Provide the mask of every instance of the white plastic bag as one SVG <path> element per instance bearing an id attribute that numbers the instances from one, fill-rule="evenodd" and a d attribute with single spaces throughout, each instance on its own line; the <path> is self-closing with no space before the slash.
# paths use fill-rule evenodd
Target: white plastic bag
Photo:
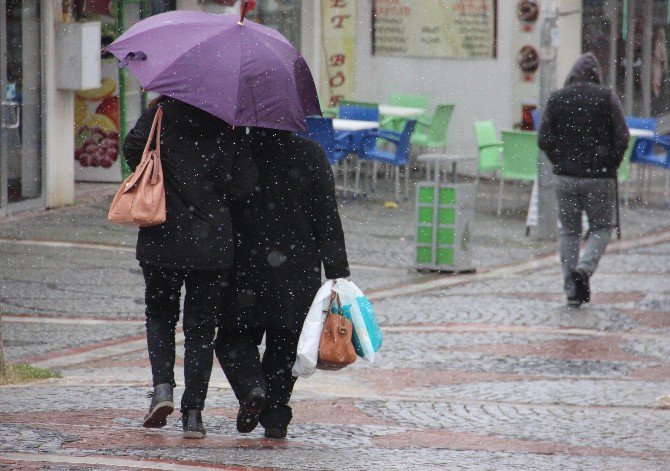
<path id="1" fill-rule="evenodd" d="M 356 350 L 359 355 L 370 363 L 374 362 L 376 352 L 381 346 L 382 339 L 381 332 L 371 305 L 363 293 L 354 283 L 344 279 L 338 279 L 332 290 L 339 294 L 340 299 L 344 316 L 350 319 L 353 325 L 354 331 L 354 336 L 353 340 Z M 363 308 L 366 312 L 361 312 Z"/>
<path id="2" fill-rule="evenodd" d="M 333 287 L 333 280 L 328 280 L 318 291 L 314 299 L 304 323 L 298 342 L 296 360 L 292 368 L 292 375 L 298 377 L 308 377 L 312 375 L 316 368 L 318 357 L 318 352 L 321 335 L 325 318 L 324 313 L 324 302 L 328 301 Z M 339 284 L 343 280 L 337 280 Z"/>

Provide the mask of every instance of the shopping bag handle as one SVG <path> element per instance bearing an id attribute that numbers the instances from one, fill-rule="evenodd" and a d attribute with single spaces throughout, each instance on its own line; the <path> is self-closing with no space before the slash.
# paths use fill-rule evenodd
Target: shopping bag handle
<path id="1" fill-rule="evenodd" d="M 333 300 L 334 301 L 336 301 L 338 310 L 338 314 L 343 316 L 343 312 L 340 297 L 338 293 L 334 291 L 331 291 L 331 295 L 329 305 L 329 312 L 333 314 L 335 314 L 332 309 Z"/>

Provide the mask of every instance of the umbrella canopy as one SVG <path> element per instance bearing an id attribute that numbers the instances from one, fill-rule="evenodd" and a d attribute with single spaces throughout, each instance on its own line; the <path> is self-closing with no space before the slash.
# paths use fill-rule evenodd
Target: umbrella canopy
<path id="1" fill-rule="evenodd" d="M 233 125 L 263 127 L 286 130 L 306 130 L 305 116 L 321 114 L 315 85 L 310 71 L 304 59 L 279 31 L 248 21 L 240 22 L 237 16 L 188 11 L 173 11 L 150 17 L 137 23 L 106 48 L 121 61 L 120 66 L 128 68 L 137 78 L 144 89 L 176 98 L 206 111 Z"/>

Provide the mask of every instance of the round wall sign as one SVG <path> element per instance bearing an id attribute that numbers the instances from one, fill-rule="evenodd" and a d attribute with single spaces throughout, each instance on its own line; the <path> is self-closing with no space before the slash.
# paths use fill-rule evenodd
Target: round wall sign
<path id="1" fill-rule="evenodd" d="M 521 48 L 517 56 L 517 62 L 520 69 L 524 72 L 528 73 L 532 73 L 536 72 L 539 67 L 539 54 L 533 46 L 527 45 Z"/>
<path id="2" fill-rule="evenodd" d="M 526 22 L 534 22 L 538 19 L 539 15 L 539 2 L 535 0 L 520 0 L 517 5 L 517 16 L 519 20 Z"/>

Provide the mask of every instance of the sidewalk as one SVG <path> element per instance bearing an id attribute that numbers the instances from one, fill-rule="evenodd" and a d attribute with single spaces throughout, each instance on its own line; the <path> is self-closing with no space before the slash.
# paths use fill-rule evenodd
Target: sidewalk
<path id="1" fill-rule="evenodd" d="M 538 243 L 524 237 L 524 216 L 513 208 L 523 204 L 512 189 L 506 191 L 508 212 L 502 219 L 484 212 L 490 188 L 482 187 L 472 240 L 478 273 L 467 275 L 421 274 L 412 269 L 414 210 L 409 202 L 388 210 L 375 200 L 346 200 L 340 205 L 354 280 L 372 299 L 385 335 L 377 364 L 370 366 L 361 361 L 340 372 L 322 372 L 298 381 L 293 402 L 295 418 L 286 441 L 264 440 L 261 428 L 244 437 L 235 431 L 236 402 L 216 364 L 204 417 L 209 437 L 202 441 L 182 440 L 177 413 L 160 432 L 141 429 L 150 377 L 144 337 L 142 276 L 134 259 L 134 231 L 106 223 L 105 215 L 116 185 L 78 185 L 76 206 L 4 218 L 0 223 L 0 307 L 4 315 L 7 359 L 59 370 L 64 378 L 23 385 L 0 387 L 0 469 L 399 469 L 670 469 L 670 411 L 658 408 L 657 397 L 670 393 L 670 214 L 662 206 L 631 204 L 623 216 L 623 240 L 612 243 L 592 284 L 595 294 L 592 304 L 577 311 L 564 307 L 555 243 Z M 183 360 L 183 338 L 179 338 L 179 365 Z M 178 400 L 183 377 L 178 367 Z"/>

